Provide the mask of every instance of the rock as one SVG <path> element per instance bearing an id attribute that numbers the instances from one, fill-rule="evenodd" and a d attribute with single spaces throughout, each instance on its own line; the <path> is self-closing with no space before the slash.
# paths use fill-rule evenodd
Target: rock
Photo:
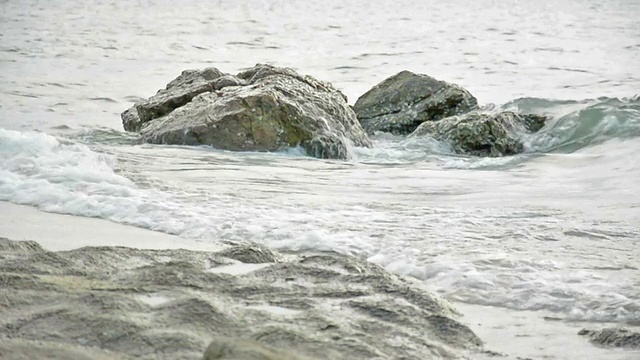
<path id="1" fill-rule="evenodd" d="M 215 339 L 206 350 L 204 355 L 203 360 L 303 360 L 307 359 L 292 353 L 278 350 L 256 341 L 249 340 L 227 339 Z"/>
<path id="2" fill-rule="evenodd" d="M 182 72 L 180 76 L 170 82 L 165 88 L 158 91 L 156 95 L 152 96 L 148 100 L 137 103 L 134 107 L 129 109 L 122 113 L 123 128 L 127 131 L 139 131 L 144 124 L 152 120 L 165 115 L 191 101 L 195 96 L 204 92 L 221 89 L 220 84 L 229 84 L 225 81 L 218 81 L 216 84 L 216 80 L 225 75 L 216 68 L 207 68 L 203 70 L 186 70 Z"/>
<path id="3" fill-rule="evenodd" d="M 636 349 L 640 349 L 640 332 L 633 332 L 629 330 L 620 328 L 606 328 L 599 331 L 583 329 L 577 335 L 587 336 L 592 343 L 602 346 L 613 347 L 619 347 Z"/>
<path id="4" fill-rule="evenodd" d="M 407 71 L 402 71 L 378 84 L 358 99 L 354 105 L 354 109 L 360 122 L 368 133 L 372 134 L 378 131 L 402 135 L 411 134 L 422 122 L 439 120 L 448 117 L 465 113 L 477 108 L 477 99 L 460 86 L 437 80 L 427 75 L 417 74 Z"/>
<path id="5" fill-rule="evenodd" d="M 94 348 L 88 353 L 86 349 L 81 346 L 76 346 L 69 344 L 42 343 L 31 341 L 23 341 L 19 339 L 2 339 L 0 342 L 0 359 L 7 360 L 67 360 L 71 359 L 76 360 L 110 360 L 123 357 L 117 356 L 113 353 Z"/>
<path id="6" fill-rule="evenodd" d="M 277 253 L 270 249 L 263 246 L 257 245 L 241 245 L 232 247 L 216 253 L 216 255 L 236 260 L 245 263 L 257 264 L 262 263 L 272 263 L 279 262 L 281 259 Z"/>
<path id="7" fill-rule="evenodd" d="M 303 143 L 303 147 L 306 153 L 310 156 L 325 159 L 345 159 L 349 158 L 349 140 L 347 139 L 328 136 L 317 136 Z"/>
<path id="8" fill-rule="evenodd" d="M 397 359 L 456 359 L 483 353 L 482 342 L 471 330 L 457 320 L 459 314 L 445 301 L 429 293 L 421 282 L 391 274 L 366 260 L 332 253 L 291 253 L 284 256 L 256 245 L 233 246 L 216 253 L 184 250 L 143 250 L 120 247 L 87 247 L 69 251 L 49 252 L 31 242 L 25 243 L 3 239 L 0 246 L 0 354 L 24 354 L 23 358 L 47 358 L 45 354 L 60 354 L 59 358 L 201 358 L 210 359 Z M 217 270 L 229 266 L 229 257 L 254 262 L 269 261 L 233 275 Z"/>
<path id="9" fill-rule="evenodd" d="M 519 154 L 525 149 L 522 140 L 524 135 L 538 130 L 544 126 L 545 117 L 534 115 L 521 115 L 511 112 L 504 112 L 492 114 L 474 112 L 463 115 L 450 117 L 434 122 L 426 122 L 419 126 L 410 136 L 431 136 L 438 140 L 447 142 L 456 153 L 495 157 Z"/>
<path id="10" fill-rule="evenodd" d="M 321 82 L 309 76 L 303 76 L 291 69 L 259 64 L 233 77 L 228 75 L 209 80 L 195 73 L 180 75 L 187 79 L 196 79 L 189 82 L 175 80 L 157 95 L 135 106 L 139 119 L 137 123 L 132 109 L 124 112 L 122 116 L 125 127 L 133 130 L 140 129 L 142 140 L 149 143 L 161 144 L 210 145 L 219 149 L 237 151 L 275 151 L 290 147 L 302 146 L 309 155 L 321 158 L 347 159 L 349 146 L 371 147 L 371 143 L 352 110 L 347 103 L 344 95 L 329 84 Z"/>
<path id="11" fill-rule="evenodd" d="M 522 120 L 524 126 L 528 131 L 533 133 L 537 132 L 543 128 L 546 124 L 548 117 L 543 115 L 531 114 L 518 114 Z"/>
<path id="12" fill-rule="evenodd" d="M 131 107 L 123 112 L 121 115 L 123 126 L 126 131 L 138 131 L 142 128 L 143 123 L 139 117 L 137 111 L 135 107 Z"/>
<path id="13" fill-rule="evenodd" d="M 37 242 L 31 241 L 24 241 L 16 242 L 0 236 L 0 260 L 4 256 L 20 256 L 28 254 L 41 253 L 46 252 Z"/>

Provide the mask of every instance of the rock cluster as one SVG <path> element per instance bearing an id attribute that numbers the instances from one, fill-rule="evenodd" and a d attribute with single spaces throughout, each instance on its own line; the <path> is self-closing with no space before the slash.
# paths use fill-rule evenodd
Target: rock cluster
<path id="1" fill-rule="evenodd" d="M 214 68 L 199 70 L 187 70 L 148 99 L 141 101 L 121 114 L 124 130 L 139 132 L 143 141 L 156 144 L 209 145 L 219 149 L 235 151 L 276 151 L 291 147 L 300 146 L 311 156 L 320 158 L 349 159 L 349 147 L 372 147 L 368 136 L 377 132 L 387 132 L 399 135 L 428 136 L 448 143 L 456 153 L 483 156 L 501 156 L 518 154 L 524 150 L 523 137 L 536 132 L 544 126 L 547 117 L 528 114 L 522 115 L 509 112 L 484 113 L 479 110 L 477 99 L 462 87 L 426 75 L 403 71 L 386 79 L 361 96 L 352 108 L 348 105 L 346 97 L 329 83 L 320 81 L 310 76 L 304 76 L 291 69 L 259 64 L 234 76 Z"/>
<path id="2" fill-rule="evenodd" d="M 69 251 L 49 252 L 33 242 L 0 239 L 0 359 L 103 359 L 120 358 L 165 359 L 203 359 L 233 359 L 433 359 L 476 358 L 483 353 L 481 340 L 468 328 L 457 320 L 458 314 L 449 304 L 426 291 L 419 282 L 393 275 L 366 260 L 330 253 L 281 254 L 257 245 L 239 245 L 217 252 L 177 250 L 143 250 L 121 247 L 87 247 Z"/>
<path id="3" fill-rule="evenodd" d="M 437 140 L 446 142 L 457 153 L 470 155 L 495 157 L 519 154 L 524 151 L 523 138 L 540 130 L 547 120 L 545 116 L 507 112 L 489 113 L 480 111 L 476 98 L 460 86 L 437 80 L 427 75 L 415 74 L 406 70 L 384 80 L 358 99 L 354 107 L 359 120 L 368 133 L 387 132 L 399 135 L 420 136 L 431 136 Z"/>

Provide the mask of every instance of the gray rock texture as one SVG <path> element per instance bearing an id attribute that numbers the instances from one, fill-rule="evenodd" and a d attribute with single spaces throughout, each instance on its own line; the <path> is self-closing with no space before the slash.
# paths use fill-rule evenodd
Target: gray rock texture
<path id="1" fill-rule="evenodd" d="M 640 349 L 640 333 L 621 328 L 606 328 L 600 331 L 584 329 L 577 334 L 584 336 L 588 336 L 590 342 L 597 345 L 608 347 L 619 347 L 636 349 Z"/>
<path id="2" fill-rule="evenodd" d="M 473 112 L 462 115 L 450 117 L 434 122 L 426 122 L 419 126 L 410 136 L 429 136 L 448 143 L 456 153 L 483 156 L 497 157 L 518 154 L 524 151 L 523 137 L 527 134 L 540 130 L 544 125 L 546 118 L 538 115 L 522 115 L 511 112 L 503 112 L 495 114 Z"/>
<path id="3" fill-rule="evenodd" d="M 255 245 L 234 246 L 220 252 L 176 250 L 142 250 L 120 247 L 87 247 L 70 251 L 48 252 L 33 242 L 21 242 L 0 238 L 0 357 L 10 359 L 76 358 L 81 359 L 131 358 L 152 359 L 255 359 L 432 359 L 471 358 L 484 353 L 480 339 L 468 328 L 456 320 L 457 312 L 444 301 L 424 290 L 419 282 L 393 275 L 364 260 L 331 253 L 279 254 Z"/>
<path id="4" fill-rule="evenodd" d="M 237 151 L 274 151 L 293 146 L 302 146 L 311 157 L 347 159 L 349 146 L 371 147 L 371 143 L 352 110 L 347 104 L 345 96 L 330 84 L 319 81 L 309 76 L 303 76 L 291 69 L 260 64 L 235 76 L 224 74 L 212 68 L 201 71 L 186 71 L 149 99 L 122 113 L 123 126 L 130 131 L 140 131 L 143 142 L 159 144 L 210 145 L 219 149 Z"/>
<path id="5" fill-rule="evenodd" d="M 436 121 L 448 117 L 465 113 L 477 108 L 477 99 L 460 86 L 437 80 L 427 75 L 413 73 L 409 71 L 403 71 L 386 79 L 375 86 L 356 101 L 354 109 L 360 122 L 369 135 L 379 131 L 402 135 L 410 134 L 421 124 L 428 121 Z"/>
<path id="6" fill-rule="evenodd" d="M 310 359 L 300 355 L 278 349 L 273 348 L 258 341 L 252 340 L 244 340 L 221 338 L 213 341 L 206 350 L 204 355 L 203 360 L 236 360 L 240 359 L 245 360 L 303 360 Z"/>
<path id="7" fill-rule="evenodd" d="M 203 70 L 186 70 L 182 72 L 180 76 L 170 82 L 165 88 L 158 91 L 155 95 L 144 101 L 139 102 L 129 109 L 122 113 L 123 126 L 126 131 L 139 131 L 143 125 L 152 120 L 161 117 L 186 104 L 192 100 L 196 95 L 209 91 L 218 90 L 223 87 L 219 86 L 226 83 L 217 80 L 225 75 L 216 68 L 207 68 Z"/>

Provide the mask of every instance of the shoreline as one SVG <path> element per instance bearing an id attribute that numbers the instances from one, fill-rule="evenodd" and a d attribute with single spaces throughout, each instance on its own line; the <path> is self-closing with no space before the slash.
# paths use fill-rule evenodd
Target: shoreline
<path id="1" fill-rule="evenodd" d="M 495 358 L 532 359 L 559 359 L 578 358 L 628 360 L 640 358 L 640 351 L 611 348 L 601 348 L 589 343 L 587 339 L 578 335 L 578 331 L 583 328 L 599 329 L 609 324 L 544 320 L 548 314 L 541 311 L 519 311 L 502 308 L 451 302 L 463 314 L 459 320 L 476 333 L 486 343 L 485 348 L 503 355 Z M 223 248 L 214 244 L 184 239 L 171 235 L 114 223 L 106 220 L 65 215 L 44 212 L 32 207 L 4 202 L 0 202 L 0 212 L 7 215 L 0 217 L 0 237 L 6 237 L 13 240 L 30 240 L 38 242 L 43 248 L 52 251 L 70 250 L 88 246 L 122 246 L 143 249 L 180 249 L 207 251 L 218 251 Z"/>
<path id="2" fill-rule="evenodd" d="M 75 249 L 86 246 L 118 246 L 133 247 L 141 249 L 181 249 L 211 251 L 217 251 L 223 248 L 214 244 L 184 239 L 177 236 L 121 224 L 102 219 L 45 212 L 31 206 L 19 205 L 4 201 L 0 201 L 0 214 L 10 214 L 0 217 L 0 236 L 6 237 L 13 240 L 32 240 L 37 242 L 44 248 L 50 251 L 61 251 Z"/>

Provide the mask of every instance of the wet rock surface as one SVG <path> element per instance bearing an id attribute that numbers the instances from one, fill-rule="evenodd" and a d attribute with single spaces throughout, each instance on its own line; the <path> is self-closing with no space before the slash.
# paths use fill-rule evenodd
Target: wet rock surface
<path id="1" fill-rule="evenodd" d="M 597 345 L 607 347 L 617 347 L 635 349 L 640 349 L 640 333 L 621 328 L 606 328 L 600 331 L 584 329 L 577 334 L 588 337 L 590 342 Z"/>
<path id="2" fill-rule="evenodd" d="M 279 254 L 256 245 L 238 245 L 219 252 L 205 252 L 181 250 L 142 250 L 120 247 L 88 247 L 70 251 L 48 252 L 35 243 L 0 239 L 0 354 L 15 354 L 14 358 L 41 359 L 46 354 L 61 354 L 59 358 L 93 358 L 201 359 L 206 350 L 205 359 L 327 359 L 470 358 L 482 352 L 482 342 L 471 330 L 456 320 L 459 314 L 447 303 L 426 291 L 419 282 L 387 273 L 382 268 L 363 260 L 331 253 L 303 254 Z"/>
<path id="3" fill-rule="evenodd" d="M 139 131 L 143 125 L 152 120 L 167 114 L 191 101 L 197 95 L 208 91 L 219 90 L 227 83 L 215 81 L 224 76 L 222 72 L 215 68 L 207 68 L 202 70 L 185 70 L 178 77 L 167 84 L 166 88 L 158 91 L 157 94 L 144 101 L 138 102 L 131 108 L 122 113 L 123 126 L 126 131 Z"/>
<path id="4" fill-rule="evenodd" d="M 473 112 L 462 115 L 450 117 L 434 122 L 424 122 L 410 136 L 430 136 L 438 140 L 448 143 L 456 153 L 483 156 L 495 157 L 519 154 L 524 151 L 523 137 L 539 130 L 545 125 L 546 117 L 537 115 L 523 115 L 510 112 L 502 112 L 494 114 Z"/>
<path id="5" fill-rule="evenodd" d="M 219 149 L 237 151 L 275 151 L 294 146 L 302 146 L 311 157 L 347 159 L 349 146 L 371 147 L 371 143 L 343 94 L 331 85 L 308 76 L 301 75 L 291 69 L 259 64 L 236 75 L 225 74 L 214 68 L 186 71 L 149 99 L 138 103 L 122 114 L 123 126 L 130 131 L 140 131 L 142 140 L 148 143 L 190 145 L 210 145 Z"/>
<path id="6" fill-rule="evenodd" d="M 308 358 L 289 352 L 273 348 L 260 342 L 251 340 L 239 340 L 235 339 L 221 338 L 213 341 L 206 350 L 204 355 L 203 360 L 214 360 L 218 359 L 222 360 L 226 359 L 231 360 L 241 359 L 246 360 L 304 360 Z"/>
<path id="7" fill-rule="evenodd" d="M 457 85 L 438 80 L 427 75 L 418 74 L 408 71 L 403 71 L 386 79 L 375 86 L 356 101 L 354 108 L 360 122 L 369 135 L 378 132 L 387 132 L 399 135 L 406 135 L 411 133 L 421 124 L 428 121 L 435 121 L 451 116 L 463 114 L 477 108 L 477 99 L 466 90 Z"/>

